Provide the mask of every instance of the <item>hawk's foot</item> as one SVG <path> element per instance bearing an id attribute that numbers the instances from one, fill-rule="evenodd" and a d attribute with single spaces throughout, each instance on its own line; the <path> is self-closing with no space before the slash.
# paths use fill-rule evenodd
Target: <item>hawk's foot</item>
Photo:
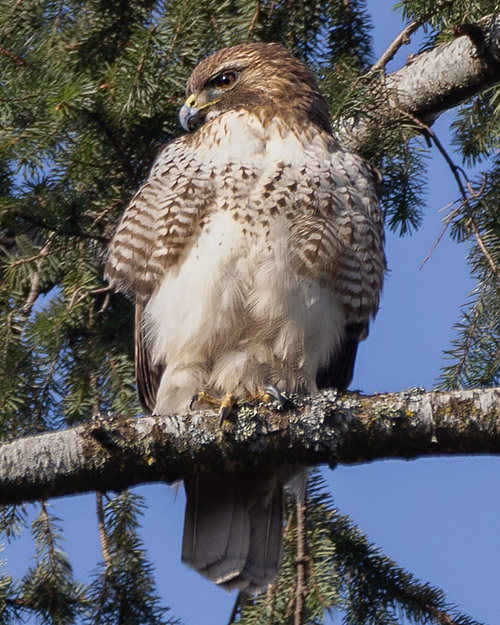
<path id="1" fill-rule="evenodd" d="M 258 390 L 255 394 L 249 394 L 241 401 L 248 404 L 270 403 L 274 401 L 279 403 L 279 409 L 283 409 L 285 406 L 288 400 L 274 385 L 268 385 Z"/>
<path id="2" fill-rule="evenodd" d="M 236 398 L 234 394 L 230 392 L 226 393 L 223 399 L 221 400 L 214 397 L 204 391 L 200 391 L 193 396 L 189 404 L 190 411 L 195 403 L 202 405 L 204 404 L 210 407 L 217 408 L 219 409 L 219 415 L 221 426 L 230 414 L 236 402 Z"/>
<path id="3" fill-rule="evenodd" d="M 212 408 L 218 408 L 219 412 L 220 426 L 229 417 L 237 401 L 236 395 L 231 392 L 226 393 L 223 399 L 216 398 L 204 391 L 200 391 L 191 398 L 188 409 L 192 410 L 194 404 L 205 405 Z M 244 402 L 263 402 L 268 403 L 274 400 L 279 403 L 280 408 L 284 408 L 286 401 L 286 397 L 274 386 L 268 385 L 254 395 L 250 395 L 244 398 Z"/>

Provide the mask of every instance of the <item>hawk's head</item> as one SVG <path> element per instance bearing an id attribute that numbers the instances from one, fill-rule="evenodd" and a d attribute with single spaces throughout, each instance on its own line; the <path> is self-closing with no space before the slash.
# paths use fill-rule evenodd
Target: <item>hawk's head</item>
<path id="1" fill-rule="evenodd" d="M 239 45 L 221 50 L 210 56 L 199 63 L 188 80 L 186 93 L 187 99 L 179 114 L 180 123 L 187 132 L 203 119 L 210 119 L 228 111 L 243 108 L 254 111 L 260 109 L 265 117 L 270 119 L 276 116 L 286 119 L 290 125 L 312 122 L 329 131 L 331 130 L 328 107 L 317 86 L 312 73 L 307 66 L 290 54 L 280 43 L 257 43 Z"/>

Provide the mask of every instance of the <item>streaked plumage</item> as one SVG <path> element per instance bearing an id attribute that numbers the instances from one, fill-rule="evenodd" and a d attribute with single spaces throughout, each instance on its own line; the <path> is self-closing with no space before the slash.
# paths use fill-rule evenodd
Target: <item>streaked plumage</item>
<path id="1" fill-rule="evenodd" d="M 324 386 L 347 387 L 351 378 L 358 341 L 366 336 L 370 318 L 376 313 L 384 274 L 383 229 L 373 172 L 363 160 L 344 150 L 332 136 L 328 110 L 308 68 L 277 44 L 248 44 L 222 50 L 201 62 L 188 80 L 186 104 L 181 111 L 182 123 L 203 122 L 196 131 L 164 146 L 144 183 L 126 210 L 110 246 L 106 275 L 115 288 L 130 293 L 137 301 L 137 375 L 139 395 L 146 410 L 158 413 L 185 412 L 193 395 L 202 390 L 221 398 L 229 391 L 241 399 L 259 394 L 269 384 L 284 392 L 313 393 Z M 261 588 L 275 576 L 281 551 L 283 476 L 251 474 L 189 480 L 183 559 L 209 578 L 228 587 Z"/>

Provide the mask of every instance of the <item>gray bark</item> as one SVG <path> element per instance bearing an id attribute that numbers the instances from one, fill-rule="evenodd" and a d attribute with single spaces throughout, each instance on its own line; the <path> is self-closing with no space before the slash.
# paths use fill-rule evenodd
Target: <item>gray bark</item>
<path id="1" fill-rule="evenodd" d="M 402 69 L 386 76 L 377 73 L 370 90 L 372 96 L 366 106 L 355 119 L 342 119 L 337 132 L 341 142 L 352 150 L 364 153 L 388 126 L 399 123 L 406 117 L 408 121 L 413 118 L 430 125 L 443 112 L 460 104 L 469 98 L 500 82 L 500 13 L 485 17 L 480 22 L 463 26 L 457 29 L 457 39 L 410 58 Z"/>
<path id="2" fill-rule="evenodd" d="M 352 464 L 384 458 L 412 458 L 423 456 L 500 453 L 500 389 L 448 392 L 426 392 L 417 389 L 401 393 L 366 396 L 350 393 L 337 396 L 334 391 L 326 391 L 313 398 L 294 398 L 283 411 L 272 405 L 245 405 L 236 410 L 231 421 L 219 426 L 218 415 L 208 412 L 191 412 L 185 415 L 157 416 L 132 419 L 97 417 L 88 423 L 69 430 L 43 434 L 3 443 L 0 447 L 0 503 L 5 504 L 95 490 L 118 490 L 135 484 L 154 481 L 173 481 L 197 474 L 269 468 L 292 462 L 299 464 Z"/>

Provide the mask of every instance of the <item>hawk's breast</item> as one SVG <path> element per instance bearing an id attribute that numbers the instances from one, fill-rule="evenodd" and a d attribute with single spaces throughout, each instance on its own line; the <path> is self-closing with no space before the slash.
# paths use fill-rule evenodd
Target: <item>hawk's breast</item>
<path id="1" fill-rule="evenodd" d="M 321 238 L 310 224 L 322 224 L 343 200 L 335 196 L 335 188 L 345 188 L 346 174 L 331 168 L 333 139 L 317 131 L 293 132 L 279 119 L 263 125 L 257 117 L 242 111 L 224 115 L 206 124 L 197 133 L 200 166 L 197 183 L 201 193 L 204 183 L 214 199 L 204 214 L 202 226 L 186 247 L 179 262 L 166 271 L 146 309 L 145 324 L 153 360 L 166 366 L 158 397 L 157 411 L 182 411 L 192 395 L 201 389 L 217 394 L 231 392 L 244 396 L 256 393 L 270 383 L 283 391 L 314 392 L 317 370 L 326 364 L 341 342 L 346 321 L 341 301 L 333 281 L 325 280 L 320 265 L 332 262 L 318 253 Z M 301 248 L 316 250 L 318 268 L 313 271 L 301 264 Z M 334 253 L 333 243 L 322 255 Z"/>

